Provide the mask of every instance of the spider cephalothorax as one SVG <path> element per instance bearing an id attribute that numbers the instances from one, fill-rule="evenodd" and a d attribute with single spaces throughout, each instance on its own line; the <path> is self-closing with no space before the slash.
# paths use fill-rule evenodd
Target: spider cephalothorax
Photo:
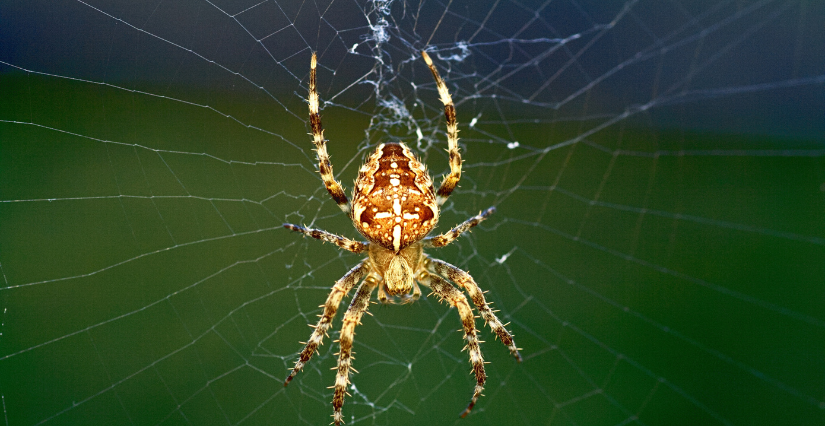
<path id="1" fill-rule="evenodd" d="M 334 179 L 318 110 L 318 97 L 316 89 L 316 54 L 312 55 L 308 96 L 310 123 L 319 161 L 319 170 L 327 190 L 342 210 L 350 216 L 356 228 L 369 242 L 359 242 L 320 230 L 285 223 L 284 227 L 333 244 L 355 253 L 367 252 L 368 256 L 335 283 L 324 305 L 324 312 L 285 382 L 285 387 L 317 350 L 329 328 L 342 299 L 358 282 L 362 280 L 344 317 L 339 341 L 340 348 L 333 400 L 334 422 L 338 426 L 343 420 L 341 410 L 349 381 L 352 358 L 352 344 L 355 326 L 367 310 L 371 293 L 377 288 L 379 300 L 385 303 L 407 303 L 417 300 L 421 294 L 418 284 L 427 286 L 440 298 L 456 308 L 461 318 L 476 384 L 472 398 L 462 417 L 468 414 L 481 394 L 486 378 L 473 313 L 465 296 L 451 281 L 467 292 L 483 319 L 516 359 L 522 361 L 511 335 L 490 308 L 481 290 L 468 273 L 446 262 L 426 256 L 423 249 L 445 246 L 482 221 L 496 210 L 492 207 L 443 234 L 433 237 L 426 237 L 438 223 L 439 209 L 455 188 L 461 176 L 461 157 L 459 153 L 455 109 L 450 95 L 427 53 L 421 53 L 433 75 L 445 112 L 450 163 L 450 171 L 436 192 L 426 168 L 403 143 L 384 143 L 379 146 L 360 169 L 354 187 L 351 205 L 340 183 Z"/>

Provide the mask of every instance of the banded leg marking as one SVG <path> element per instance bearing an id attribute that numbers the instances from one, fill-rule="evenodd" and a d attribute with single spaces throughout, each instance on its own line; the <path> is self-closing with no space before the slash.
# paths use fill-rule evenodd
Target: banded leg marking
<path id="1" fill-rule="evenodd" d="M 319 165 L 319 171 L 326 188 L 339 207 L 343 212 L 348 213 L 350 209 L 349 201 L 341 185 L 334 177 L 329 155 L 326 146 L 326 142 L 319 112 L 319 98 L 316 88 L 316 68 L 317 62 L 316 55 L 313 51 L 311 62 L 308 102 L 309 106 L 309 116 L 314 146 L 315 144 Z"/>
<path id="2" fill-rule="evenodd" d="M 494 313 L 485 299 L 483 293 L 470 274 L 448 263 L 438 259 L 430 258 L 433 268 L 436 273 L 445 277 L 451 281 L 456 283 L 465 289 L 478 310 L 482 317 L 503 344 L 507 346 L 511 354 L 518 362 L 522 362 L 522 358 L 512 336 Z"/>
<path id="3" fill-rule="evenodd" d="M 458 184 L 461 177 L 462 161 L 458 146 L 458 133 L 455 108 L 450 94 L 428 54 L 424 50 L 421 53 L 435 80 L 441 101 L 444 105 L 445 117 L 446 119 L 449 161 L 451 172 L 443 180 L 437 192 L 437 204 L 442 206 Z"/>
<path id="4" fill-rule="evenodd" d="M 351 290 L 354 285 L 365 276 L 369 269 L 369 263 L 366 259 L 351 270 L 335 283 L 323 307 L 324 311 L 316 326 L 311 326 L 314 330 L 299 356 L 292 371 L 285 381 L 283 386 L 287 386 L 291 381 L 310 359 L 317 350 L 318 346 L 322 344 L 324 336 L 326 335 L 343 297 Z"/>
<path id="5" fill-rule="evenodd" d="M 466 297 L 458 289 L 442 278 L 434 274 L 429 274 L 428 280 L 433 293 L 439 296 L 441 300 L 445 300 L 457 309 L 462 322 L 465 335 L 464 337 L 467 342 L 465 348 L 468 352 L 473 372 L 476 378 L 476 383 L 471 401 L 464 411 L 460 415 L 462 418 L 467 416 L 476 403 L 483 390 L 486 379 L 483 356 L 479 344 L 480 342 L 477 336 L 477 330 L 475 327 L 474 315 Z"/>
<path id="6" fill-rule="evenodd" d="M 362 253 L 368 249 L 368 244 L 362 242 L 351 240 L 345 237 L 330 233 L 326 231 L 318 229 L 304 227 L 287 223 L 282 226 L 293 231 L 298 232 L 316 239 L 334 244 L 341 248 L 354 253 Z"/>
<path id="7" fill-rule="evenodd" d="M 445 246 L 457 239 L 460 235 L 476 226 L 496 211 L 495 207 L 491 207 L 486 210 L 462 223 L 449 231 L 443 234 L 425 239 L 424 242 L 426 247 L 436 248 Z"/>
<path id="8" fill-rule="evenodd" d="M 354 329 L 360 322 L 361 318 L 368 308 L 370 296 L 377 284 L 373 279 L 367 278 L 359 287 L 344 317 L 339 340 L 340 348 L 339 357 L 337 365 L 337 373 L 334 387 L 333 404 L 334 411 L 333 415 L 334 425 L 339 426 L 343 421 L 343 417 L 341 411 L 344 401 L 345 395 L 349 395 L 346 390 L 349 383 L 350 369 L 355 370 L 351 367 L 352 359 L 352 346 L 354 338 Z"/>

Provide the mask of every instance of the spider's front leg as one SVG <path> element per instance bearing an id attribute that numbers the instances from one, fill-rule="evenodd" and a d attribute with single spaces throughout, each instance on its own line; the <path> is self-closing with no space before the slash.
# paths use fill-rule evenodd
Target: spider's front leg
<path id="1" fill-rule="evenodd" d="M 468 351 L 474 374 L 477 380 L 471 401 L 466 409 L 462 412 L 461 417 L 464 417 L 472 410 L 483 390 L 486 379 L 483 356 L 479 346 L 479 340 L 477 336 L 477 330 L 475 327 L 475 318 L 466 298 L 460 291 L 445 280 L 437 275 L 433 274 L 424 274 L 420 279 L 425 282 L 440 299 L 446 301 L 457 309 L 461 319 L 467 343 L 465 347 Z"/>
<path id="2" fill-rule="evenodd" d="M 306 343 L 292 371 L 285 381 L 283 386 L 287 386 L 290 382 L 309 360 L 317 350 L 318 346 L 322 344 L 325 335 L 330 326 L 342 299 L 352 288 L 355 284 L 365 276 L 369 269 L 369 261 L 365 259 L 351 270 L 335 283 L 323 307 L 324 311 L 308 341 Z"/>
<path id="3" fill-rule="evenodd" d="M 346 389 L 350 382 L 349 377 L 349 369 L 356 370 L 351 367 L 352 359 L 352 346 L 354 338 L 354 329 L 360 322 L 362 316 L 367 310 L 369 303 L 370 295 L 377 285 L 377 280 L 370 276 L 360 285 L 344 317 L 339 339 L 340 349 L 337 370 L 336 381 L 334 386 L 333 405 L 334 410 L 333 417 L 335 426 L 339 426 L 343 421 L 343 417 L 341 411 L 344 401 L 345 395 L 349 395 Z"/>
<path id="4" fill-rule="evenodd" d="M 326 188 L 341 210 L 345 213 L 349 213 L 350 209 L 350 203 L 341 185 L 334 177 L 329 155 L 326 148 L 326 142 L 319 112 L 319 98 L 316 88 L 316 68 L 317 62 L 316 55 L 313 51 L 311 62 L 308 102 L 310 123 L 313 139 L 319 162 L 319 171 L 324 182 Z"/>
<path id="5" fill-rule="evenodd" d="M 470 274 L 448 263 L 438 259 L 428 258 L 435 273 L 445 277 L 451 281 L 458 284 L 465 289 L 481 315 L 481 316 L 504 345 L 508 346 L 510 353 L 519 362 L 523 361 L 519 349 L 515 344 L 512 336 L 497 317 L 486 301 L 483 293 Z"/>

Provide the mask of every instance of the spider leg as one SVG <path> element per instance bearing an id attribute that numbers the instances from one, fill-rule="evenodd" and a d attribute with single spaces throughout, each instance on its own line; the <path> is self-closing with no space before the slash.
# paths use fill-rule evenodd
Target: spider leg
<path id="1" fill-rule="evenodd" d="M 481 315 L 481 316 L 501 341 L 505 345 L 509 348 L 511 355 L 515 357 L 518 362 L 522 362 L 522 358 L 512 336 L 496 316 L 485 299 L 483 293 L 470 274 L 448 263 L 438 259 L 429 258 L 434 271 L 437 273 L 458 284 L 465 289 Z"/>
<path id="2" fill-rule="evenodd" d="M 450 94 L 428 54 L 423 50 L 421 53 L 435 80 L 441 101 L 444 105 L 445 116 L 446 120 L 449 158 L 449 162 L 451 171 L 444 179 L 437 192 L 437 201 L 438 205 L 443 205 L 455 188 L 460 180 L 462 167 L 462 161 L 458 146 L 458 134 L 455 108 Z"/>
<path id="3" fill-rule="evenodd" d="M 462 322 L 467 343 L 465 347 L 468 350 L 470 361 L 473 367 L 473 372 L 476 378 L 476 384 L 471 401 L 465 410 L 461 414 L 462 419 L 472 410 L 483 390 L 486 379 L 483 356 L 479 346 L 479 342 L 475 325 L 475 318 L 466 298 L 458 289 L 439 276 L 434 274 L 429 274 L 423 280 L 427 282 L 434 293 L 457 309 Z"/>
<path id="4" fill-rule="evenodd" d="M 284 228 L 292 230 L 325 242 L 329 242 L 336 245 L 340 248 L 355 253 L 362 253 L 368 249 L 368 243 L 351 240 L 345 237 L 330 233 L 323 230 L 311 228 L 307 228 L 287 223 L 288 224 L 283 224 Z"/>
<path id="5" fill-rule="evenodd" d="M 309 360 L 323 341 L 325 335 L 330 326 L 342 299 L 352 288 L 369 270 L 369 261 L 365 259 L 347 273 L 335 283 L 323 307 L 324 311 L 318 323 L 314 326 L 314 330 L 302 351 L 292 371 L 285 381 L 283 386 L 287 386 L 290 382 Z"/>
<path id="6" fill-rule="evenodd" d="M 434 248 L 446 246 L 458 238 L 463 233 L 467 231 L 481 222 L 496 211 L 495 207 L 491 207 L 486 210 L 462 223 L 449 231 L 443 234 L 433 237 L 427 238 L 423 241 L 425 246 L 425 247 Z"/>
<path id="7" fill-rule="evenodd" d="M 373 277 L 369 277 L 362 282 L 353 298 L 347 311 L 344 317 L 339 339 L 340 349 L 337 370 L 336 381 L 334 386 L 333 405 L 334 411 L 333 418 L 336 426 L 340 425 L 343 421 L 341 410 L 345 398 L 347 386 L 350 382 L 349 377 L 352 359 L 352 345 L 354 338 L 354 328 L 358 325 L 363 314 L 367 311 L 369 303 L 370 295 L 377 285 L 377 281 Z"/>
<path id="8" fill-rule="evenodd" d="M 329 155 L 326 148 L 326 141 L 323 135 L 324 131 L 322 125 L 319 113 L 319 97 L 316 90 L 316 68 L 317 62 L 316 55 L 313 51 L 311 62 L 308 102 L 309 106 L 309 115 L 313 140 L 316 150 L 319 163 L 319 171 L 324 182 L 326 188 L 334 200 L 344 213 L 348 213 L 350 209 L 349 201 L 341 185 L 334 177 Z"/>

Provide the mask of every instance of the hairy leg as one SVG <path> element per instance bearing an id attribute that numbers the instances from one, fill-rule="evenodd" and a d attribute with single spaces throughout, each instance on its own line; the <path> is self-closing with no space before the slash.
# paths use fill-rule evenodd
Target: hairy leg
<path id="1" fill-rule="evenodd" d="M 456 283 L 465 289 L 481 315 L 481 316 L 501 341 L 504 344 L 509 348 L 511 355 L 515 357 L 518 362 L 522 362 L 522 358 L 512 336 L 501 322 L 496 316 L 485 299 L 483 293 L 470 275 L 470 274 L 448 263 L 438 259 L 430 258 L 432 267 L 436 273 L 445 277 L 451 281 Z"/>
<path id="2" fill-rule="evenodd" d="M 424 241 L 425 247 L 429 247 L 434 248 L 446 246 L 458 238 L 462 234 L 479 224 L 496 211 L 495 207 L 491 207 L 486 210 L 462 223 L 449 231 L 443 234 L 434 237 L 426 238 Z"/>
<path id="3" fill-rule="evenodd" d="M 288 224 L 283 224 L 283 227 L 316 239 L 334 244 L 341 248 L 354 253 L 361 253 L 367 250 L 369 244 L 367 243 L 351 240 L 345 237 L 330 233 L 326 231 L 318 229 L 304 227 L 286 223 Z"/>
<path id="4" fill-rule="evenodd" d="M 439 296 L 441 300 L 447 301 L 448 303 L 456 308 L 460 316 L 465 334 L 464 338 L 467 342 L 465 347 L 468 351 L 470 360 L 476 380 L 476 384 L 471 401 L 465 410 L 462 412 L 461 417 L 465 417 L 472 409 L 476 403 L 483 390 L 486 379 L 483 356 L 479 346 L 479 342 L 475 325 L 473 312 L 464 294 L 444 279 L 434 274 L 430 274 L 426 280 L 434 293 Z"/>
<path id="5" fill-rule="evenodd" d="M 458 184 L 461 176 L 462 161 L 458 146 L 458 134 L 455 108 L 450 94 L 447 88 L 427 53 L 422 51 L 422 55 L 434 78 L 438 89 L 440 99 L 444 106 L 447 130 L 449 161 L 451 171 L 449 175 L 445 177 L 437 192 L 437 204 L 442 206 Z"/>
<path id="6" fill-rule="evenodd" d="M 292 371 L 285 381 L 284 386 L 288 384 L 310 359 L 317 350 L 318 346 L 322 344 L 325 335 L 330 326 L 342 299 L 352 288 L 369 270 L 369 263 L 366 259 L 353 268 L 335 283 L 323 307 L 324 311 L 319 321 L 314 327 L 310 325 L 314 330 L 302 351 Z"/>
<path id="7" fill-rule="evenodd" d="M 321 120 L 319 113 L 319 98 L 316 88 L 316 68 L 317 62 L 316 55 L 313 51 L 311 62 L 308 102 L 309 106 L 309 115 L 312 134 L 319 162 L 319 171 L 324 182 L 326 188 L 341 210 L 348 214 L 350 207 L 349 201 L 341 185 L 334 177 L 329 155 L 326 148 L 326 141 L 323 135 L 324 131 L 322 127 Z"/>
<path id="8" fill-rule="evenodd" d="M 344 317 L 339 339 L 340 349 L 338 362 L 336 379 L 334 387 L 333 404 L 334 411 L 333 418 L 336 426 L 340 425 L 343 421 L 343 417 L 341 411 L 347 391 L 347 386 L 350 382 L 349 377 L 352 361 L 352 346 L 354 338 L 354 328 L 358 325 L 363 314 L 368 308 L 370 296 L 377 284 L 377 282 L 369 276 L 359 287 Z"/>

